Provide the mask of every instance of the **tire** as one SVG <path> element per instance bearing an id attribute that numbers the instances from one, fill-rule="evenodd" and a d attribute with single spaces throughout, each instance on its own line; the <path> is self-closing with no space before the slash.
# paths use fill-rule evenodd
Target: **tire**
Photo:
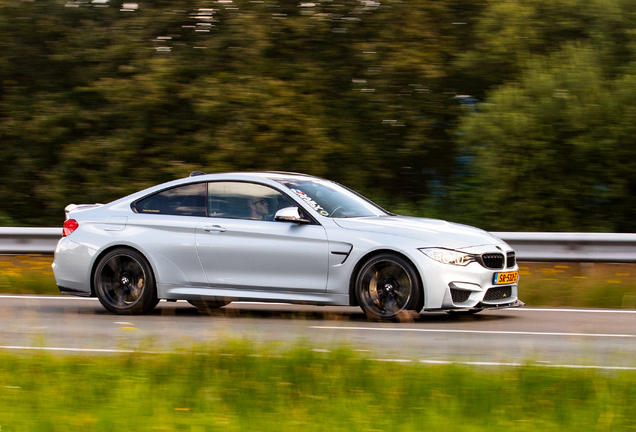
<path id="1" fill-rule="evenodd" d="M 231 303 L 231 300 L 221 300 L 187 300 L 190 304 L 201 310 L 206 311 L 218 309 L 227 305 Z"/>
<path id="2" fill-rule="evenodd" d="M 157 305 L 158 301 L 154 275 L 148 262 L 142 254 L 134 250 L 126 248 L 118 248 L 110 251 L 100 259 L 96 267 L 93 278 L 94 290 L 96 295 L 103 306 L 111 312 L 118 314 L 138 315 L 149 312 Z"/>
<path id="3" fill-rule="evenodd" d="M 423 306 L 423 292 L 420 280 L 417 273 L 412 264 L 403 258 L 395 254 L 386 253 L 372 257 L 363 264 L 356 278 L 355 291 L 358 302 L 368 318 L 376 320 L 392 320 L 405 313 L 419 313 Z"/>

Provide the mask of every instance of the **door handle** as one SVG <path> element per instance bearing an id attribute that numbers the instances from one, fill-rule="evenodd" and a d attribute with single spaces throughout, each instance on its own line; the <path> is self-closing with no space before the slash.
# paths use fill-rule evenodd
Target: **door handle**
<path id="1" fill-rule="evenodd" d="M 210 226 L 203 226 L 203 230 L 207 232 L 216 233 L 221 233 L 226 231 L 226 228 L 224 228 L 218 225 L 214 225 Z"/>

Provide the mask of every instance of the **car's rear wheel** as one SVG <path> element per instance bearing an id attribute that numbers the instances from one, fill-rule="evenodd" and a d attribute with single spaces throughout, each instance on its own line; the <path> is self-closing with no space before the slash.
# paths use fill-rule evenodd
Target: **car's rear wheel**
<path id="1" fill-rule="evenodd" d="M 198 309 L 202 311 L 207 311 L 220 308 L 225 306 L 231 303 L 231 300 L 221 300 L 187 300 L 190 304 L 194 306 Z"/>
<path id="2" fill-rule="evenodd" d="M 423 306 L 423 293 L 419 278 L 412 264 L 398 255 L 388 253 L 372 257 L 364 263 L 357 276 L 355 285 L 358 302 L 365 313 L 370 319 L 389 320 L 397 318 L 400 314 L 409 313 L 419 313 Z"/>
<path id="3" fill-rule="evenodd" d="M 97 264 L 93 279 L 95 292 L 102 305 L 108 310 L 117 314 L 141 314 L 149 312 L 157 305 L 158 301 L 154 276 L 149 263 L 142 254 L 134 250 L 125 248 L 116 248 L 104 255 Z"/>

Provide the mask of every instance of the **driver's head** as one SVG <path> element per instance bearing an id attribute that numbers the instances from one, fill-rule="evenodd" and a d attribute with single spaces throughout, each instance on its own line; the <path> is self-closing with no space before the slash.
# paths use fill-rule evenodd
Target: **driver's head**
<path id="1" fill-rule="evenodd" d="M 250 212 L 250 217 L 253 219 L 262 219 L 265 215 L 269 214 L 269 203 L 267 199 L 261 198 L 255 198 L 250 200 L 249 204 Z"/>

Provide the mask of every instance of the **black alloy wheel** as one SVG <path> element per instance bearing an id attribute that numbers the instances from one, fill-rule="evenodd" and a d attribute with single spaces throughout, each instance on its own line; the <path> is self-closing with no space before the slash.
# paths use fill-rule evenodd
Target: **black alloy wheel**
<path id="1" fill-rule="evenodd" d="M 109 252 L 100 259 L 96 267 L 93 278 L 95 293 L 103 306 L 108 310 L 117 314 L 145 314 L 154 308 L 158 302 L 155 280 L 150 265 L 143 255 L 134 250 L 126 248 L 118 248 Z"/>
<path id="2" fill-rule="evenodd" d="M 420 280 L 412 264 L 398 255 L 386 253 L 372 257 L 363 265 L 357 276 L 355 287 L 358 301 L 368 318 L 379 320 L 392 320 L 405 312 L 419 313 L 423 306 L 423 293 Z"/>

